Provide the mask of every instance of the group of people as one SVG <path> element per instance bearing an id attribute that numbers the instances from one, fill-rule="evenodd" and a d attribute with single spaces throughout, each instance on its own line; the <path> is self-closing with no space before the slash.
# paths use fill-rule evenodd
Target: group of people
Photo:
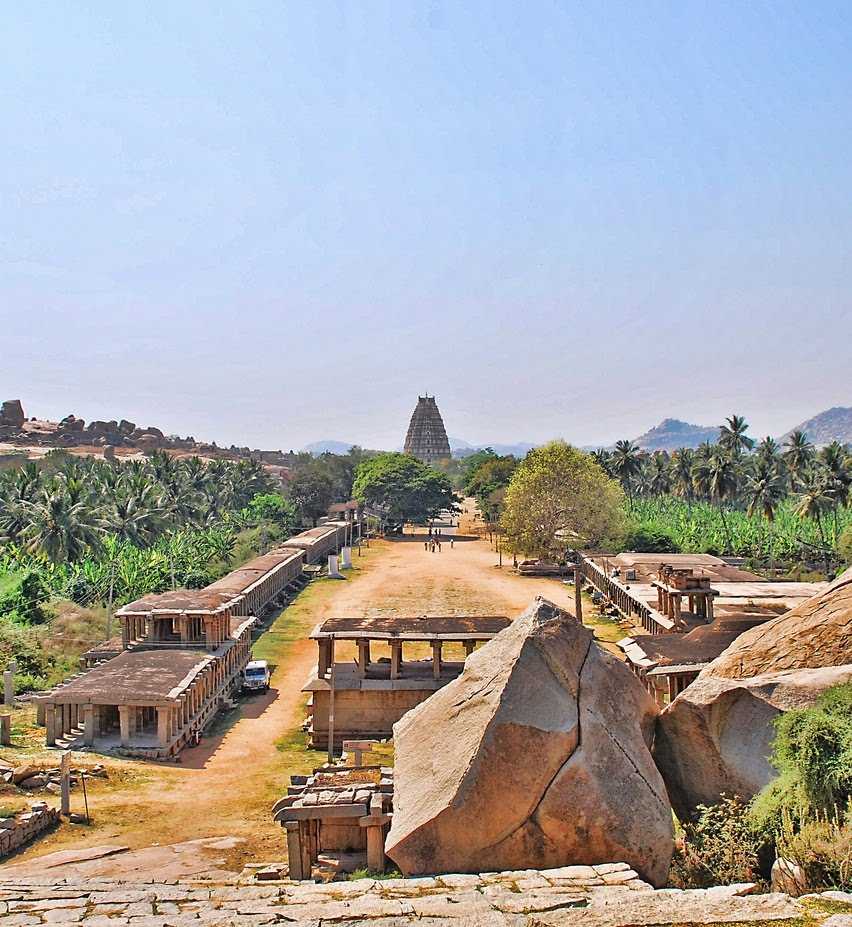
<path id="1" fill-rule="evenodd" d="M 428 552 L 441 552 L 442 546 L 442 536 L 439 530 L 433 534 L 433 530 L 430 526 L 429 532 L 429 536 L 424 543 L 424 549 Z M 450 535 L 449 540 L 451 550 L 454 545 L 454 538 Z"/>

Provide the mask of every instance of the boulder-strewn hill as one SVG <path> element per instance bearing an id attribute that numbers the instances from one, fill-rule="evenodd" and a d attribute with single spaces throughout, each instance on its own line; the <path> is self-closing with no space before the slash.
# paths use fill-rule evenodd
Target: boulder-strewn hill
<path id="1" fill-rule="evenodd" d="M 357 444 L 357 442 L 346 442 L 335 440 L 321 440 L 304 446 L 303 451 L 313 454 L 314 456 L 318 456 L 324 453 L 340 454 L 344 455 L 348 453 L 351 448 Z"/>
<path id="2" fill-rule="evenodd" d="M 819 446 L 829 444 L 836 440 L 842 443 L 852 443 L 852 407 L 833 407 L 803 422 L 786 434 L 781 440 L 786 440 L 793 431 L 803 431 L 812 443 Z"/>
<path id="3" fill-rule="evenodd" d="M 666 450 L 671 451 L 681 447 L 696 448 L 704 442 L 716 442 L 719 437 L 719 427 L 694 425 L 677 419 L 667 418 L 659 424 L 637 438 L 633 441 L 641 448 L 647 450 Z"/>

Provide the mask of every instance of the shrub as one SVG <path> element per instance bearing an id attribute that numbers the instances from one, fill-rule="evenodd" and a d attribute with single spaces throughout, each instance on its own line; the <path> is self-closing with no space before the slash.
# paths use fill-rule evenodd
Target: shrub
<path id="1" fill-rule="evenodd" d="M 625 539 L 625 549 L 641 553 L 678 553 L 680 549 L 672 534 L 657 526 L 641 526 L 628 534 Z"/>
<path id="2" fill-rule="evenodd" d="M 776 844 L 777 854 L 799 866 L 804 874 L 807 886 L 812 889 L 835 889 L 852 892 L 852 826 L 848 823 L 852 818 L 852 808 L 847 807 L 844 821 L 821 816 L 805 822 L 798 828 L 790 816 L 785 814 Z"/>
<path id="3" fill-rule="evenodd" d="M 719 803 L 711 806 L 699 806 L 697 820 L 683 824 L 683 833 L 675 851 L 670 879 L 672 885 L 684 888 L 703 888 L 713 885 L 760 880 L 766 854 L 765 842 L 761 834 L 755 830 L 748 814 L 748 806 L 737 797 L 723 796 Z"/>
<path id="4" fill-rule="evenodd" d="M 838 540 L 838 553 L 847 565 L 852 565 L 852 525 L 845 528 L 841 533 Z"/>
<path id="5" fill-rule="evenodd" d="M 757 826 L 767 832 L 781 833 L 783 815 L 798 823 L 822 817 L 832 818 L 844 813 L 852 798 L 852 683 L 826 689 L 812 707 L 786 712 L 777 718 L 772 760 L 780 775 L 758 796 L 753 805 L 752 818 Z"/>

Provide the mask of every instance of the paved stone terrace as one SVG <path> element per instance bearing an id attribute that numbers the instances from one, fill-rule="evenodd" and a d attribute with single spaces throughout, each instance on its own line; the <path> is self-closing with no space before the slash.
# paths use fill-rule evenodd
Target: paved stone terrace
<path id="1" fill-rule="evenodd" d="M 3 880 L 0 871 L 0 927 L 34 927 L 53 924 L 79 924 L 83 927 L 212 927 L 216 925 L 246 925 L 289 924 L 319 927 L 327 925 L 395 927 L 410 924 L 438 927 L 551 927 L 577 924 L 586 927 L 621 927 L 643 925 L 786 922 L 797 927 L 852 927 L 852 894 L 832 892 L 795 900 L 784 894 L 752 894 L 754 886 L 746 884 L 692 891 L 654 890 L 623 863 L 592 867 L 573 866 L 562 869 L 375 881 L 371 879 L 327 884 L 277 882 L 267 885 L 189 882 L 167 884 L 102 880 L 69 881 Z"/>

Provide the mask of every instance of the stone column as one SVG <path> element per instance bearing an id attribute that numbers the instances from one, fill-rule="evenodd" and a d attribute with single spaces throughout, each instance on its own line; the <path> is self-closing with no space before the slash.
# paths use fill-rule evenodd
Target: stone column
<path id="1" fill-rule="evenodd" d="M 370 640 L 360 639 L 357 641 L 358 655 L 358 676 L 365 679 L 370 662 Z"/>
<path id="2" fill-rule="evenodd" d="M 466 640 L 464 642 L 465 656 L 468 657 L 474 652 L 476 641 L 472 640 Z"/>
<path id="3" fill-rule="evenodd" d="M 391 654 L 390 679 L 397 679 L 401 677 L 402 673 L 402 641 L 390 641 Z"/>
<path id="4" fill-rule="evenodd" d="M 120 705 L 118 707 L 120 727 L 120 742 L 122 747 L 129 747 L 131 738 L 131 711 L 130 706 Z"/>
<path id="5" fill-rule="evenodd" d="M 158 734 L 158 739 L 160 747 L 167 747 L 170 741 L 171 709 L 167 706 L 161 706 L 157 708 Z"/>
<path id="6" fill-rule="evenodd" d="M 48 703 L 45 707 L 46 746 L 55 746 L 56 742 L 56 706 Z"/>
<path id="7" fill-rule="evenodd" d="M 320 639 L 318 642 L 319 657 L 318 662 L 318 677 L 323 679 L 330 668 L 328 639 Z"/>
<path id="8" fill-rule="evenodd" d="M 441 675 L 442 640 L 431 641 L 432 653 L 433 679 L 439 680 Z"/>
<path id="9" fill-rule="evenodd" d="M 83 712 L 84 716 L 84 741 L 87 746 L 93 746 L 95 741 L 94 706 L 90 704 L 84 706 Z"/>

